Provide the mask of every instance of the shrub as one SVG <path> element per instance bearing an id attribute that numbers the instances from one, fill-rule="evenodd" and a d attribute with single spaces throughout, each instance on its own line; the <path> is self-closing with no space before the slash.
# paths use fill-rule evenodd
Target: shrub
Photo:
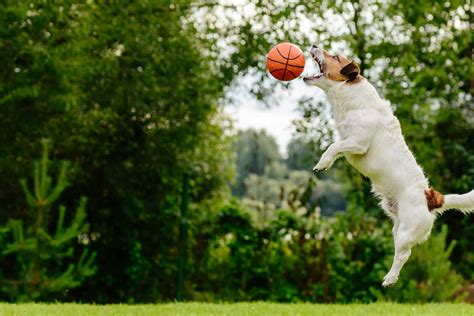
<path id="1" fill-rule="evenodd" d="M 393 244 L 390 221 L 377 219 L 369 213 L 354 209 L 331 218 L 320 217 L 317 212 L 301 215 L 294 211 L 281 210 L 276 212 L 274 219 L 262 226 L 255 221 L 250 212 L 242 208 L 238 202 L 234 201 L 222 209 L 210 223 L 208 216 L 202 237 L 198 234 L 194 237 L 201 241 L 191 258 L 201 257 L 197 266 L 193 266 L 191 299 L 238 301 L 247 300 L 266 300 L 284 302 L 306 301 L 317 302 L 369 302 L 379 300 L 391 300 L 411 302 L 449 301 L 462 282 L 462 278 L 452 270 L 449 259 L 454 243 L 446 246 L 447 228 L 443 227 L 440 233 L 434 233 L 430 240 L 424 244 L 413 248 L 413 254 L 402 271 L 399 281 L 393 288 L 384 289 L 381 285 L 383 276 L 388 272 L 393 256 Z"/>

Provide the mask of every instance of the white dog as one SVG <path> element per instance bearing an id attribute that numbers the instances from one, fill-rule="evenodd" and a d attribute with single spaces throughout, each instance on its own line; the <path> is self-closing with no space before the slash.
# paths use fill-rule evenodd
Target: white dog
<path id="1" fill-rule="evenodd" d="M 309 85 L 317 86 L 325 91 L 333 109 L 337 129 L 342 140 L 331 144 L 313 170 L 320 171 L 330 168 L 337 158 L 344 156 L 351 165 L 371 180 L 373 191 L 380 200 L 381 207 L 394 221 L 393 233 L 395 252 L 392 267 L 384 279 L 382 286 L 390 286 L 397 281 L 401 268 L 410 256 L 412 246 L 427 239 L 433 226 L 435 215 L 449 209 L 457 209 L 466 213 L 474 211 L 474 190 L 464 195 L 443 195 L 428 186 L 428 181 L 404 140 L 398 119 L 393 114 L 389 102 L 381 98 L 374 87 L 361 75 L 357 64 L 340 55 L 332 55 L 313 44 L 311 55 L 320 70 L 319 74 L 305 77 L 304 81 Z"/>

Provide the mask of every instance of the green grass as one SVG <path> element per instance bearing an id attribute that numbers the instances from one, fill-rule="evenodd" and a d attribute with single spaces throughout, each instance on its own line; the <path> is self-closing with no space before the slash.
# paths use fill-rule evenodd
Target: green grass
<path id="1" fill-rule="evenodd" d="M 283 304 L 258 302 L 260 303 L 226 303 L 218 304 L 196 303 L 175 303 L 151 305 L 103 305 L 67 304 L 0 304 L 0 315 L 59 315 L 63 316 L 78 315 L 161 315 L 183 316 L 202 315 L 243 315 L 247 316 L 274 315 L 286 315 L 347 316 L 393 315 L 398 316 L 410 315 L 417 316 L 455 315 L 460 316 L 474 315 L 474 305 L 460 304 L 426 304 L 422 305 L 412 304 L 379 303 L 369 304 L 330 305 L 316 304 Z"/>

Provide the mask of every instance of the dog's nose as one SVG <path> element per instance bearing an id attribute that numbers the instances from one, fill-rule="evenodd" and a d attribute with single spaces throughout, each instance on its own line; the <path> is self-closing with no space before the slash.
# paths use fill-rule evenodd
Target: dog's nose
<path id="1" fill-rule="evenodd" d="M 318 48 L 317 45 L 313 44 L 312 47 L 312 49 L 317 49 Z"/>

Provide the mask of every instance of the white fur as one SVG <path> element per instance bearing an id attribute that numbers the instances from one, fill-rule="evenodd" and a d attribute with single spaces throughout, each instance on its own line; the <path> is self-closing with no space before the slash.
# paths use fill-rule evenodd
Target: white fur
<path id="1" fill-rule="evenodd" d="M 442 207 L 432 211 L 437 215 L 441 215 L 444 211 L 452 209 L 458 210 L 466 214 L 474 212 L 474 189 L 468 193 L 459 195 L 460 194 L 450 194 L 444 196 L 444 203 Z"/>
<path id="2" fill-rule="evenodd" d="M 424 191 L 428 189 L 428 181 L 405 142 L 398 119 L 393 114 L 389 102 L 381 98 L 374 87 L 364 78 L 357 82 L 352 83 L 333 81 L 324 76 L 316 76 L 304 79 L 307 84 L 318 86 L 325 91 L 333 109 L 337 129 L 342 140 L 330 145 L 313 169 L 319 171 L 328 169 L 337 158 L 344 156 L 351 165 L 371 180 L 374 194 L 380 199 L 380 205 L 384 210 L 394 221 L 393 235 L 395 248 L 395 253 L 392 266 L 388 274 L 384 277 L 383 286 L 393 285 L 397 280 L 401 269 L 410 256 L 412 246 L 427 239 L 432 228 L 436 215 L 449 208 L 459 208 L 463 211 L 467 212 L 474 209 L 474 190 L 464 195 L 446 195 L 443 207 L 431 213 L 428 209 Z M 324 62 L 320 49 L 313 48 L 313 56 Z"/>

